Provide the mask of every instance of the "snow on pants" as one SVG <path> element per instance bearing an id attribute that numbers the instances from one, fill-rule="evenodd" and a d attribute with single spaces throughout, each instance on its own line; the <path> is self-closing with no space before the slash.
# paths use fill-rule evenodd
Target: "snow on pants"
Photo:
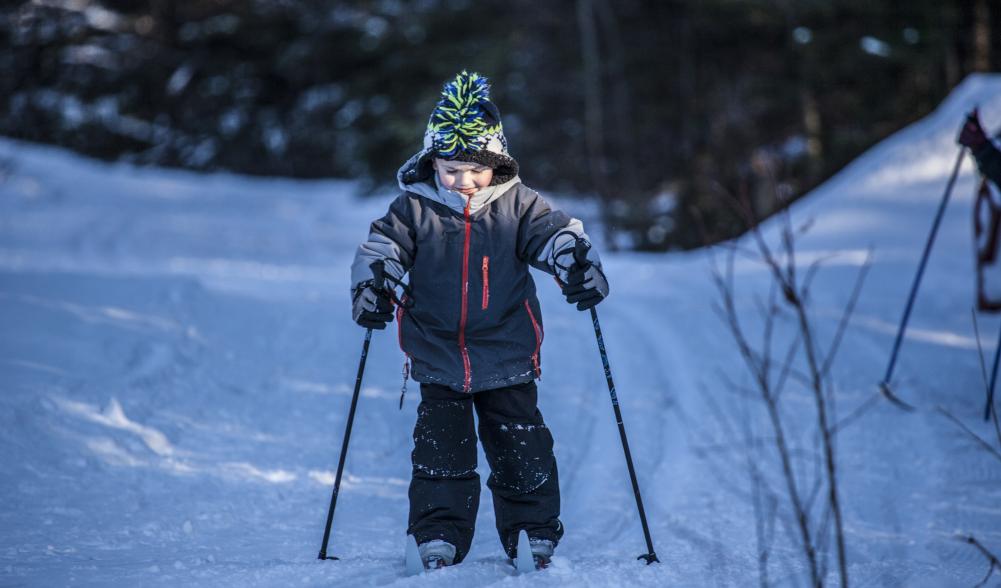
<path id="1" fill-rule="evenodd" d="M 479 423 L 478 431 L 491 472 L 486 484 L 492 493 L 497 530 L 505 551 L 511 558 L 516 548 L 518 531 L 525 529 L 531 538 L 549 539 L 557 544 L 564 532 L 559 518 L 560 504 L 557 468 L 553 451 L 553 439 L 537 406 L 537 389 L 534 381 L 512 386 L 469 394 L 432 384 L 421 384 L 421 398 L 414 433 L 413 468 L 409 494 L 410 508 L 408 533 L 414 535 L 418 543 L 441 539 L 456 546 L 456 564 L 466 556 L 472 541 L 480 494 L 473 412 L 477 412 Z"/>

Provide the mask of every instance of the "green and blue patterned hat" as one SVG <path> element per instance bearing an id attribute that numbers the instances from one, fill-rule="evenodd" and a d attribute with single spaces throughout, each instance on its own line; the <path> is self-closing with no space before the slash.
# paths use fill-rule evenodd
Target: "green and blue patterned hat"
<path id="1" fill-rule="evenodd" d="M 424 136 L 423 149 L 418 155 L 403 180 L 407 183 L 428 178 L 431 174 L 430 166 L 434 158 L 472 162 L 494 168 L 493 184 L 501 184 L 515 177 L 518 172 L 518 163 L 509 155 L 498 108 L 490 99 L 488 78 L 476 73 L 471 73 L 464 70 L 444 85 L 439 99 L 429 119 Z"/>

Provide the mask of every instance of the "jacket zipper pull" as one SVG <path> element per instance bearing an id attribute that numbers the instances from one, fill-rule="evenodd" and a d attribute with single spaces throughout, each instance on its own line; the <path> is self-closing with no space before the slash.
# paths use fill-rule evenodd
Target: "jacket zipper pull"
<path id="1" fill-rule="evenodd" d="M 399 404 L 399 409 L 402 410 L 404 401 L 404 398 L 407 391 L 407 382 L 409 377 L 410 367 L 409 356 L 407 356 L 404 363 L 402 371 L 403 380 L 401 390 L 401 394 Z"/>

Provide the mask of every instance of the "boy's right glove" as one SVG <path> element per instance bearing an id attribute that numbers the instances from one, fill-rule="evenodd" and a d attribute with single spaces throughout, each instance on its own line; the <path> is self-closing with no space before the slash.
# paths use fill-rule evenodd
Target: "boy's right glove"
<path id="1" fill-rule="evenodd" d="M 977 109 L 974 109 L 967 117 L 966 121 L 957 140 L 959 144 L 968 147 L 974 151 L 987 142 L 988 138 L 980 122 Z"/>
<path id="2" fill-rule="evenodd" d="M 556 238 L 568 233 L 574 240 L 565 244 L 562 249 L 554 253 L 554 265 L 557 281 L 569 304 L 576 303 L 579 311 L 587 310 L 595 306 L 609 295 L 609 286 L 600 266 L 587 257 L 591 247 L 588 241 L 569 231 L 565 231 Z"/>
<path id="3" fill-rule="evenodd" d="M 609 293 L 608 283 L 601 269 L 592 262 L 582 266 L 575 263 L 568 269 L 566 283 L 561 284 L 563 293 L 566 297 L 568 303 L 577 304 L 577 309 L 582 311 L 592 308 L 602 301 Z"/>
<path id="4" fill-rule="evenodd" d="M 393 303 L 389 293 L 382 289 L 376 290 L 371 279 L 357 285 L 354 290 L 352 314 L 355 321 L 363 327 L 380 330 L 385 329 L 387 324 L 393 320 Z"/>

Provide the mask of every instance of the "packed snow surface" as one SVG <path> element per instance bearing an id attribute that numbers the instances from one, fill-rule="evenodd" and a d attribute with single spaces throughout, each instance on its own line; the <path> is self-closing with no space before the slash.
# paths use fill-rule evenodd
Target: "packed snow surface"
<path id="1" fill-rule="evenodd" d="M 316 560 L 364 335 L 349 317 L 349 267 L 355 248 L 395 194 L 363 199 L 354 183 L 291 181 L 149 169 L 94 162 L 60 150 L 2 140 L 0 152 L 0 586 L 181 586 L 526 585 L 741 586 L 758 584 L 759 562 L 748 455 L 759 461 L 778 500 L 767 571 L 773 585 L 803 585 L 808 577 L 769 445 L 750 454 L 741 429 L 768 436 L 758 405 L 734 388 L 752 384 L 724 325 L 713 309 L 710 253 L 662 254 L 602 253 L 613 294 L 598 308 L 660 566 L 635 561 L 645 548 L 591 324 L 563 300 L 549 278 L 538 279 L 545 320 L 540 407 L 555 435 L 566 534 L 550 570 L 520 578 L 504 559 L 494 529 L 489 493 L 484 491 L 473 548 L 466 562 L 424 578 L 402 576 L 411 436 L 419 393 L 414 383 L 399 410 L 402 359 L 393 326 L 373 338 L 329 549 L 340 561 Z M 941 406 L 988 441 L 994 430 L 981 420 L 984 392 L 972 322 L 974 279 L 971 203 L 977 175 L 967 158 L 934 248 L 895 375 L 894 390 L 918 409 L 907 414 L 884 400 L 873 402 L 837 436 L 850 578 L 855 586 L 970 586 L 987 573 L 987 559 L 956 536 L 970 534 L 1001 555 L 1001 464 L 935 409 Z M 811 314 L 822 346 L 828 345 L 870 247 L 874 260 L 833 372 L 839 418 L 874 397 L 923 245 L 957 153 L 954 139 L 965 112 L 978 103 L 987 126 L 1001 126 L 1001 76 L 966 80 L 935 113 L 882 142 L 792 208 L 793 223 L 814 222 L 796 247 L 801 266 L 826 259 L 812 287 Z M 785 400 L 804 486 L 813 479 L 812 402 L 804 390 L 791 387 Z M 768 295 L 768 270 L 742 255 L 736 266 L 739 307 L 756 339 L 756 297 Z M 1000 317 L 979 315 L 984 352 L 992 358 Z M 836 582 L 833 547 L 826 554 L 827 582 Z M 776 337 L 790 337 L 796 322 L 781 318 Z M 590 220 L 586 206 L 566 200 L 564 207 Z M 779 221 L 765 227 L 773 238 Z"/>

